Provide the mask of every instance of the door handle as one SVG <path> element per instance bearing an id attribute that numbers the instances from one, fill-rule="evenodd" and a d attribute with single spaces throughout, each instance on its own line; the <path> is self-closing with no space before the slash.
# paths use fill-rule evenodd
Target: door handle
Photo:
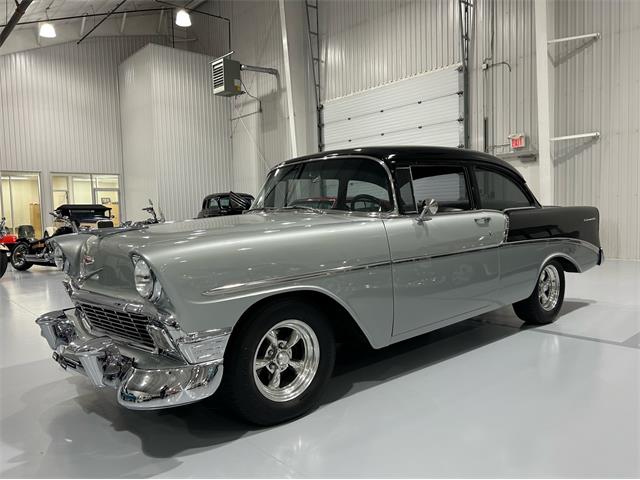
<path id="1" fill-rule="evenodd" d="M 489 217 L 482 217 L 478 218 L 475 218 L 474 221 L 479 225 L 486 225 L 490 222 L 491 218 Z"/>

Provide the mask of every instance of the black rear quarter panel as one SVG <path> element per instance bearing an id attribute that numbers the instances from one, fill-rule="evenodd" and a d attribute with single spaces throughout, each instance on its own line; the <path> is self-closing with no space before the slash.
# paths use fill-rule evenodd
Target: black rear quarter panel
<path id="1" fill-rule="evenodd" d="M 599 229 L 599 213 L 597 208 L 584 206 L 558 207 L 553 206 L 539 208 L 511 210 L 506 212 L 509 218 L 508 242 L 549 238 L 570 238 L 582 240 L 600 248 Z"/>

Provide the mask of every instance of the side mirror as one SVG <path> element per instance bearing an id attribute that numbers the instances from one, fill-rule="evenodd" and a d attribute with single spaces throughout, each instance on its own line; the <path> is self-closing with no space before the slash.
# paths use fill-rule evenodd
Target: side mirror
<path id="1" fill-rule="evenodd" d="M 421 212 L 417 218 L 417 223 L 422 223 L 426 220 L 428 220 L 430 216 L 437 214 L 438 210 L 438 204 L 435 199 L 431 198 L 432 199 L 426 199 L 420 204 L 422 208 Z"/>

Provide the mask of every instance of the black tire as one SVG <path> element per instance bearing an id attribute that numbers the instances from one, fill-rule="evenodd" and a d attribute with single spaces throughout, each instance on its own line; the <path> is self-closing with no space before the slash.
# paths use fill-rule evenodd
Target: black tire
<path id="1" fill-rule="evenodd" d="M 32 263 L 20 258 L 20 255 L 28 254 L 29 250 L 29 245 L 23 242 L 17 244 L 14 248 L 11 255 L 11 263 L 14 269 L 20 271 L 25 271 L 31 268 L 33 265 Z"/>
<path id="2" fill-rule="evenodd" d="M 6 271 L 9 262 L 6 254 L 4 250 L 0 250 L 0 278 L 2 278 Z"/>
<path id="3" fill-rule="evenodd" d="M 333 331 L 325 314 L 313 306 L 296 300 L 292 299 L 270 303 L 256 311 L 245 321 L 234 330 L 225 354 L 222 390 L 222 396 L 239 416 L 252 423 L 265 426 L 281 423 L 300 416 L 317 407 L 321 399 L 324 387 L 332 374 L 335 357 L 335 343 Z M 284 337 L 288 327 L 273 328 L 291 321 L 300 322 L 299 328 L 308 328 L 314 333 L 318 348 L 315 371 L 306 387 L 294 398 L 277 401 L 267 397 L 263 391 L 270 388 L 264 385 L 273 374 L 269 368 L 278 368 L 274 360 L 268 366 L 256 368 L 256 358 L 269 357 L 269 351 L 274 357 L 273 343 L 267 339 L 267 333 L 273 330 L 285 338 L 277 338 L 283 342 L 292 337 Z M 292 352 L 291 361 L 295 361 L 294 356 L 307 357 L 307 341 L 311 341 L 311 337 L 301 338 L 295 346 L 287 351 Z M 290 387 L 296 379 L 302 378 L 293 367 L 284 367 L 281 387 Z M 296 377 L 291 383 L 287 384 L 285 377 Z M 257 384 L 262 381 L 263 387 Z M 310 352 L 317 351 L 312 348 Z"/>
<path id="4" fill-rule="evenodd" d="M 564 271 L 560 263 L 555 260 L 551 260 L 543 266 L 537 279 L 535 287 L 531 295 L 526 299 L 512 305 L 517 316 L 524 321 L 528 323 L 542 325 L 552 323 L 557 317 L 562 306 L 565 292 L 565 278 Z M 545 288 L 544 286 L 545 276 L 551 283 Z M 555 301 L 551 301 L 553 296 L 556 296 Z"/>

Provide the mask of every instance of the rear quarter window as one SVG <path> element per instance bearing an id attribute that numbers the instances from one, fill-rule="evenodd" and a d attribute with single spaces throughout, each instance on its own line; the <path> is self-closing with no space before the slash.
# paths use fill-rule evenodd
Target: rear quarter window
<path id="1" fill-rule="evenodd" d="M 504 210 L 508 208 L 519 208 L 533 206 L 532 202 L 524 191 L 515 181 L 503 174 L 496 171 L 487 169 L 480 167 L 475 167 L 475 173 L 481 207 L 482 208 L 497 210 Z"/>

